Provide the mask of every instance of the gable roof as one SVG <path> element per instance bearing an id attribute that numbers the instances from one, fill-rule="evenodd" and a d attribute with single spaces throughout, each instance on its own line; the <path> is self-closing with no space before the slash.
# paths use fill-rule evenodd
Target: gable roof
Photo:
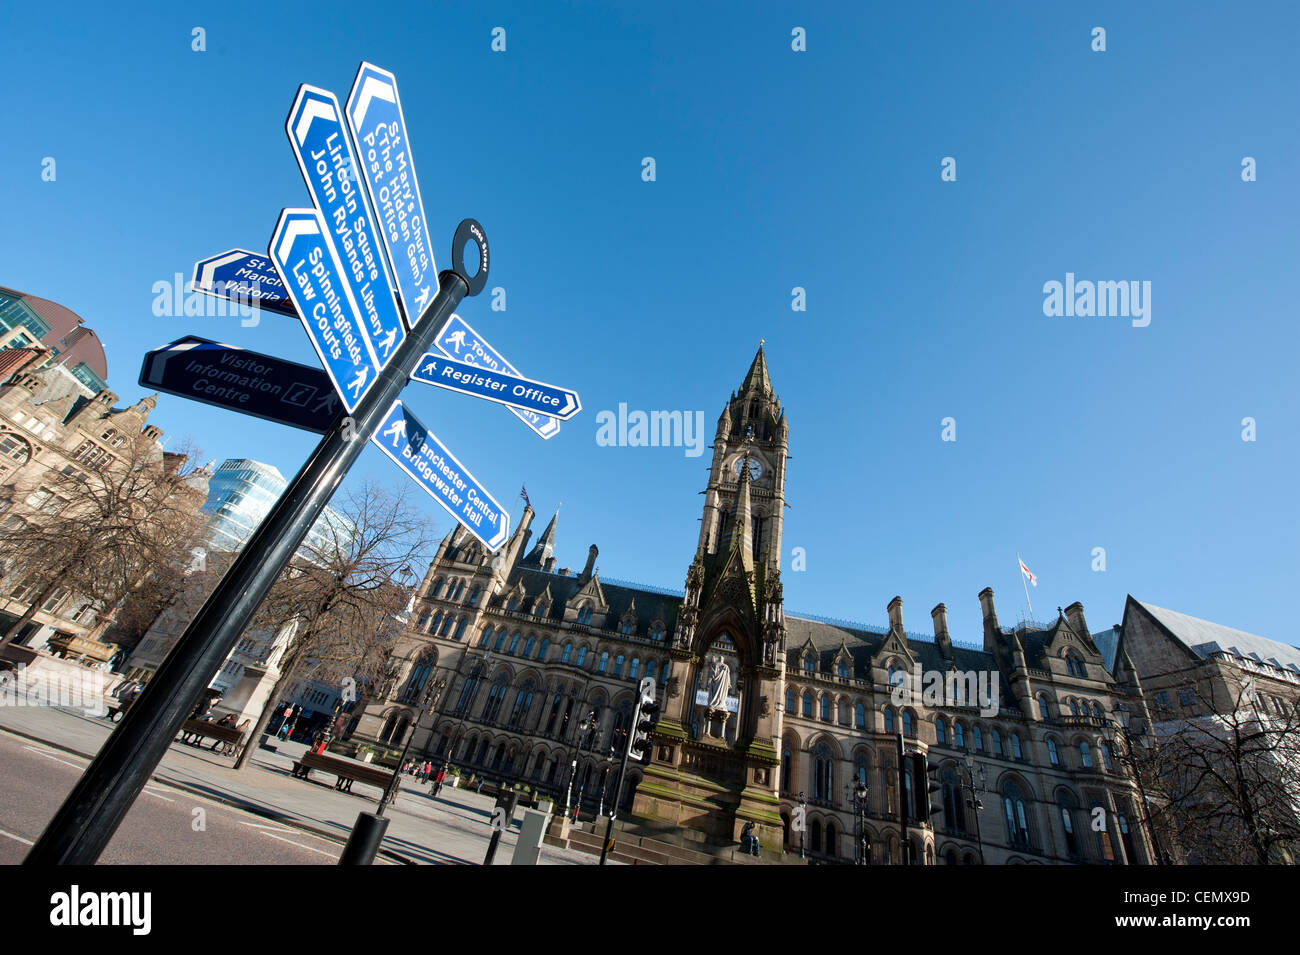
<path id="1" fill-rule="evenodd" d="M 1136 603 L 1196 655 L 1204 659 L 1217 652 L 1225 652 L 1300 673 L 1300 648 L 1136 600 Z"/>

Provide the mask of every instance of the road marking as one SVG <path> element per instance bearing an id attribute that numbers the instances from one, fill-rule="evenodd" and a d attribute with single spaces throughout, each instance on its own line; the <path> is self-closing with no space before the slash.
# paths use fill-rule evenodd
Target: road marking
<path id="1" fill-rule="evenodd" d="M 53 755 L 43 750 L 30 746 L 26 746 L 23 748 L 49 759 L 79 769 L 83 768 L 81 764 L 72 762 Z"/>
<path id="2" fill-rule="evenodd" d="M 238 824 L 261 830 L 266 829 L 273 829 L 277 831 L 284 832 L 292 831 L 290 827 L 272 825 L 268 824 L 258 824 L 241 821 L 238 821 Z"/>
<path id="3" fill-rule="evenodd" d="M 337 859 L 336 853 L 323 851 L 273 834 L 273 833 L 262 831 L 262 834 L 274 839 L 294 845 L 307 850 L 313 852 L 332 858 Z"/>
<path id="4" fill-rule="evenodd" d="M 5 836 L 25 844 L 29 846 L 33 846 L 35 842 L 0 829 L 0 836 Z"/>
<path id="5" fill-rule="evenodd" d="M 158 792 L 145 788 L 143 791 L 148 794 L 157 798 L 161 799 L 170 803 L 174 802 L 174 800 L 165 796 Z"/>

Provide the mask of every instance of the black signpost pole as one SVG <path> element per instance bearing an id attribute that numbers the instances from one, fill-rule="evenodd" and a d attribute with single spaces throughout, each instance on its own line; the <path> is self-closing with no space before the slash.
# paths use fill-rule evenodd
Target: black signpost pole
<path id="1" fill-rule="evenodd" d="M 340 415 L 216 587 L 175 646 L 92 761 L 25 859 L 25 864 L 94 864 L 152 774 L 199 696 L 219 670 L 265 596 L 408 381 L 409 372 L 429 348 L 462 299 L 483 289 L 488 271 L 488 246 L 481 226 L 473 220 L 463 220 L 453 240 L 453 270 L 439 274 L 439 292 L 350 415 Z M 479 271 L 466 276 L 463 258 L 466 244 L 472 241 L 479 247 Z"/>

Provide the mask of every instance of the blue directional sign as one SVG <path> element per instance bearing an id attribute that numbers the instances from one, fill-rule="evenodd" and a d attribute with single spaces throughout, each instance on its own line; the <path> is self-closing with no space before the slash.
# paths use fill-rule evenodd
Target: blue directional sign
<path id="1" fill-rule="evenodd" d="M 343 276 L 343 266 L 325 234 L 321 215 L 316 209 L 284 209 L 272 237 L 269 249 L 273 261 L 325 368 L 348 410 L 352 411 L 373 382 L 382 366 L 349 286 Z M 390 340 L 387 344 L 389 355 L 394 344 Z"/>
<path id="2" fill-rule="evenodd" d="M 263 254 L 237 249 L 195 262 L 191 290 L 296 317 L 294 307 L 287 297 L 283 283 L 269 259 Z"/>
<path id="3" fill-rule="evenodd" d="M 360 177 L 366 186 L 410 328 L 414 327 L 431 297 L 439 291 L 437 273 L 418 180 L 394 75 L 369 63 L 362 63 L 346 104 L 346 116 L 360 159 Z"/>
<path id="4" fill-rule="evenodd" d="M 337 98 L 330 92 L 305 85 L 301 87 L 288 117 L 286 127 L 307 186 L 328 230 L 327 235 L 343 265 L 372 342 L 381 356 L 381 369 L 405 335 L 370 206 L 358 182 L 358 166 Z"/>
<path id="5" fill-rule="evenodd" d="M 341 406 L 328 376 L 319 369 L 192 336 L 188 336 L 161 348 L 148 352 L 142 365 L 139 384 L 172 394 L 317 433 L 325 433 L 340 412 Z"/>
<path id="6" fill-rule="evenodd" d="M 561 420 L 569 420 L 581 410 L 580 398 L 575 391 L 544 383 L 488 370 L 431 353 L 425 353 L 410 376 L 410 379 L 511 406 L 548 414 Z"/>
<path id="7" fill-rule="evenodd" d="M 517 377 L 522 377 L 516 368 L 511 364 L 458 315 L 453 314 L 440 333 L 435 345 L 445 355 L 469 365 Z M 509 410 L 545 440 L 559 433 L 560 421 L 555 417 L 512 406 Z"/>
<path id="8" fill-rule="evenodd" d="M 400 400 L 395 400 L 371 439 L 380 449 L 492 551 L 499 549 L 509 537 L 509 515 L 449 451 L 412 414 Z"/>

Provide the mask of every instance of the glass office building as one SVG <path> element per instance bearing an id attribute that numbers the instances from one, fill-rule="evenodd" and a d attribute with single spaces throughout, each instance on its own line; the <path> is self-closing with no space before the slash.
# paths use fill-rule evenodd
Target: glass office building
<path id="1" fill-rule="evenodd" d="M 275 466 L 248 459 L 227 459 L 215 471 L 209 483 L 209 496 L 202 510 L 211 515 L 209 523 L 209 542 L 214 549 L 233 552 L 241 548 L 287 487 L 288 481 Z M 326 551 L 333 540 L 349 538 L 353 530 L 346 520 L 331 508 L 327 508 L 310 530 L 299 555 L 312 560 L 312 553 Z"/>
<path id="2" fill-rule="evenodd" d="M 40 360 L 42 365 L 61 364 L 94 394 L 107 389 L 107 370 L 103 347 L 94 331 L 86 327 L 81 317 L 58 303 L 11 289 L 0 287 L 0 349 L 44 348 L 49 354 Z"/>

